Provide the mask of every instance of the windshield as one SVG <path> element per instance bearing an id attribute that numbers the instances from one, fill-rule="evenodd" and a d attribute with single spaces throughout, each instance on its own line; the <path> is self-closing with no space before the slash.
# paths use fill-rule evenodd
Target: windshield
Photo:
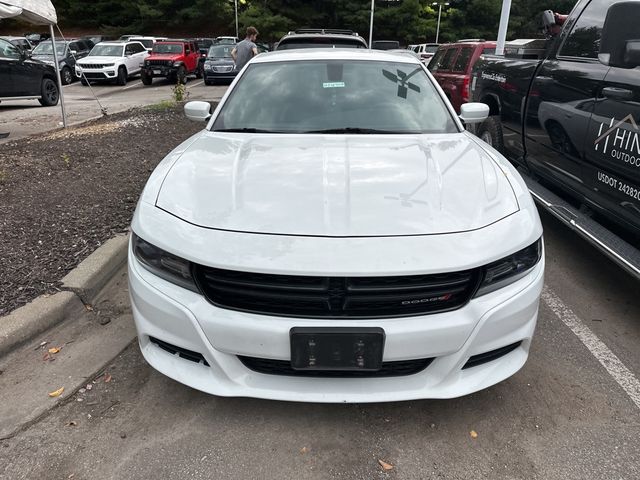
<path id="1" fill-rule="evenodd" d="M 231 52 L 235 46 L 235 45 L 216 45 L 211 47 L 208 52 L 208 58 L 231 58 Z"/>
<path id="2" fill-rule="evenodd" d="M 182 53 L 183 49 L 182 44 L 167 44 L 157 43 L 153 48 L 153 53 L 165 54 L 170 53 L 178 54 Z"/>
<path id="3" fill-rule="evenodd" d="M 122 56 L 123 52 L 123 45 L 115 45 L 99 44 L 94 46 L 89 55 L 90 56 Z"/>
<path id="4" fill-rule="evenodd" d="M 144 39 L 136 38 L 132 38 L 128 41 L 136 41 L 142 43 L 146 49 L 149 49 L 154 47 L 154 41 L 151 39 Z"/>
<path id="5" fill-rule="evenodd" d="M 305 38 L 293 37 L 289 40 L 284 38 L 278 45 L 277 50 L 310 48 L 367 48 L 364 44 L 356 39 L 323 37 L 311 37 Z"/>
<path id="6" fill-rule="evenodd" d="M 319 60 L 252 64 L 248 67 L 226 101 L 212 128 L 215 131 L 246 131 L 288 133 L 441 133 L 458 131 L 454 120 L 421 65 L 393 62 L 338 60 Z"/>
<path id="7" fill-rule="evenodd" d="M 44 42 L 35 47 L 32 53 L 34 55 L 53 55 L 53 49 L 52 42 Z M 65 55 L 66 44 L 61 42 L 62 43 L 56 42 L 56 51 L 57 55 L 61 56 Z"/>
<path id="8" fill-rule="evenodd" d="M 425 52 L 428 53 L 434 53 L 438 50 L 439 46 L 440 45 L 434 45 L 432 46 L 426 46 L 425 48 Z"/>

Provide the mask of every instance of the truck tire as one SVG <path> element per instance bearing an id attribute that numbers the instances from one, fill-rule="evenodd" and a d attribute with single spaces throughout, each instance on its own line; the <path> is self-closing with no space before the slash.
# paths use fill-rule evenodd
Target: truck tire
<path id="1" fill-rule="evenodd" d="M 118 70 L 118 74 L 116 80 L 116 84 L 120 86 L 122 86 L 126 85 L 127 81 L 127 72 L 125 67 L 121 66 Z"/>
<path id="2" fill-rule="evenodd" d="M 141 80 L 143 84 L 147 86 L 152 84 L 152 77 L 144 72 L 142 72 L 141 75 Z"/>
<path id="3" fill-rule="evenodd" d="M 59 96 L 59 92 L 58 85 L 52 79 L 48 78 L 43 78 L 41 85 L 41 97 L 39 101 L 42 106 L 55 106 L 58 102 Z"/>
<path id="4" fill-rule="evenodd" d="M 478 129 L 477 136 L 481 139 L 500 152 L 503 152 L 504 148 L 504 141 L 502 127 L 499 115 L 493 115 L 495 116 L 490 116 L 482 123 Z"/>
<path id="5" fill-rule="evenodd" d="M 180 66 L 178 69 L 176 76 L 177 78 L 177 82 L 184 84 L 186 84 L 187 80 L 186 71 L 184 66 Z"/>
<path id="6" fill-rule="evenodd" d="M 73 81 L 73 74 L 70 68 L 66 66 L 64 66 L 60 73 L 62 84 L 65 85 L 71 84 Z"/>

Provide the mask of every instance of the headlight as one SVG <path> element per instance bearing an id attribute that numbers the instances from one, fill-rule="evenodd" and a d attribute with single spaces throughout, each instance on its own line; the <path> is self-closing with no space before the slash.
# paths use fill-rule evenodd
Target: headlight
<path id="1" fill-rule="evenodd" d="M 181 62 L 177 61 L 173 63 L 174 68 L 175 67 L 179 67 L 181 64 Z"/>
<path id="2" fill-rule="evenodd" d="M 145 66 L 149 66 L 150 65 L 150 61 L 146 60 L 145 59 L 144 64 Z"/>
<path id="3" fill-rule="evenodd" d="M 132 244 L 133 252 L 136 258 L 142 265 L 146 269 L 152 273 L 172 283 L 187 289 L 197 292 L 199 291 L 195 284 L 191 271 L 191 262 L 167 252 L 149 243 L 132 233 Z"/>
<path id="4" fill-rule="evenodd" d="M 494 291 L 515 282 L 524 276 L 540 261 L 542 254 L 542 237 L 529 246 L 519 251 L 500 260 L 491 263 L 483 267 L 483 278 L 479 288 L 475 295 L 477 297 Z"/>
<path id="5" fill-rule="evenodd" d="M 112 67 L 116 64 L 112 63 L 110 64 L 104 64 L 104 67 Z"/>

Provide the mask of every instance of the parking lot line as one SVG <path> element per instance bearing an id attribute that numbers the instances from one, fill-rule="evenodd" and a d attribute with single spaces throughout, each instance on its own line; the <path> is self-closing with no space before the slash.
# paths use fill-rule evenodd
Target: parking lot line
<path id="1" fill-rule="evenodd" d="M 186 87 L 189 88 L 194 87 L 200 85 L 204 83 L 204 81 L 202 80 L 197 83 L 189 85 Z"/>
<path id="2" fill-rule="evenodd" d="M 138 83 L 130 84 L 122 88 L 121 90 L 126 90 L 130 88 L 136 87 L 137 86 L 142 85 L 142 82 L 140 80 Z"/>
<path id="3" fill-rule="evenodd" d="M 562 322 L 578 337 L 591 353 L 624 390 L 639 409 L 640 407 L 640 382 L 635 376 L 611 350 L 589 329 L 571 309 L 566 306 L 558 296 L 545 286 L 542 293 L 542 299 Z"/>

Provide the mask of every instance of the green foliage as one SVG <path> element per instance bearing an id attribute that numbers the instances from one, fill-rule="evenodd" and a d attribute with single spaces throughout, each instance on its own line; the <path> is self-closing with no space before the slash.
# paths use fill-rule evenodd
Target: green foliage
<path id="1" fill-rule="evenodd" d="M 55 0 L 62 27 L 82 29 L 116 35 L 124 33 L 213 36 L 235 34 L 234 0 L 99 0 Z M 367 39 L 369 30 L 370 0 L 238 0 L 240 35 L 250 24 L 259 28 L 261 41 L 276 41 L 289 30 L 306 27 L 345 28 L 357 31 Z M 404 43 L 417 43 L 434 41 L 437 23 L 438 7 L 432 5 L 434 0 L 376 0 L 374 39 L 396 39 Z M 502 0 L 449 0 L 449 6 L 443 7 L 440 31 L 440 41 L 452 41 L 464 37 L 496 39 Z M 541 28 L 540 15 L 546 8 L 568 14 L 576 0 L 513 0 L 508 38 L 539 36 Z"/>
<path id="2" fill-rule="evenodd" d="M 181 102 L 187 99 L 189 95 L 189 93 L 186 88 L 185 84 L 184 84 L 178 79 L 176 86 L 172 87 L 172 91 L 173 97 L 176 102 Z"/>

